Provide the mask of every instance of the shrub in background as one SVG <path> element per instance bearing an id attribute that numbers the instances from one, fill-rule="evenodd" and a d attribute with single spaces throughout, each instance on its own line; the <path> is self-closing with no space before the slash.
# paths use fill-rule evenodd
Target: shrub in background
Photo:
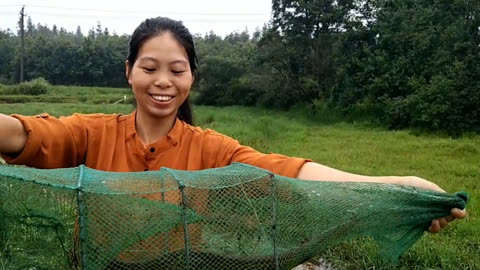
<path id="1" fill-rule="evenodd" d="M 37 95 L 46 94 L 50 85 L 44 78 L 37 78 L 33 80 L 30 80 L 32 81 L 22 83 L 17 86 L 18 88 L 19 94 L 32 95 Z"/>
<path id="2" fill-rule="evenodd" d="M 444 131 L 451 135 L 456 136 L 469 131 L 480 132 L 480 85 L 478 82 L 478 75 L 479 69 L 475 66 L 477 61 L 470 60 L 462 62 L 456 62 L 449 66 L 445 66 L 443 74 L 434 76 L 428 83 L 426 80 L 416 80 L 412 83 L 413 93 L 404 98 L 385 99 L 380 102 L 384 104 L 384 110 L 386 123 L 392 128 L 402 128 L 411 127 L 434 131 Z"/>
<path id="3" fill-rule="evenodd" d="M 46 94 L 51 86 L 44 78 L 36 78 L 36 79 L 26 82 L 21 83 L 16 85 L 7 86 L 3 91 L 0 87 L 0 92 L 4 94 L 13 95 L 39 95 Z"/>

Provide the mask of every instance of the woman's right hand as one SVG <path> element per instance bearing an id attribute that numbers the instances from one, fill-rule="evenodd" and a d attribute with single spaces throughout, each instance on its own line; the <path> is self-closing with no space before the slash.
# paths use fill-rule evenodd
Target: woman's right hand
<path id="1" fill-rule="evenodd" d="M 0 114 L 0 153 L 5 154 L 14 154 L 18 153 L 22 151 L 26 143 L 27 139 L 27 134 L 21 121 L 13 117 L 2 114 Z"/>

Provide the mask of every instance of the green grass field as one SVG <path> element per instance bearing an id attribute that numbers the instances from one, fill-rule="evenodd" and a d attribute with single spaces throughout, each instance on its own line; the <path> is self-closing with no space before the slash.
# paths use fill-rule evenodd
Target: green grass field
<path id="1" fill-rule="evenodd" d="M 375 253 L 376 247 L 368 240 L 360 239 L 332 249 L 321 255 L 339 269 L 480 269 L 480 135 L 470 135 L 455 139 L 439 135 L 424 134 L 416 135 L 408 131 L 390 131 L 364 123 L 325 123 L 308 119 L 299 113 L 274 111 L 256 108 L 230 107 L 221 108 L 197 106 L 195 110 L 196 123 L 205 128 L 210 128 L 238 139 L 242 143 L 251 146 L 261 151 L 310 158 L 317 162 L 350 172 L 369 175 L 415 175 L 433 181 L 449 192 L 464 190 L 470 194 L 467 219 L 455 222 L 439 234 L 427 234 L 411 249 L 403 256 L 398 265 L 392 266 L 381 260 Z M 85 102 L 69 103 L 22 103 L 0 104 L 0 113 L 8 114 L 15 113 L 30 115 L 46 112 L 56 116 L 69 115 L 75 112 L 91 113 L 95 112 L 127 114 L 133 110 L 132 105 L 97 101 L 104 96 L 121 98 L 129 93 L 126 89 L 55 87 L 47 95 L 84 96 Z"/>

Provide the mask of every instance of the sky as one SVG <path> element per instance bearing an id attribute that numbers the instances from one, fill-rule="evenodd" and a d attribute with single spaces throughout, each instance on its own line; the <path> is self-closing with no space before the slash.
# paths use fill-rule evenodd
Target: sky
<path id="1" fill-rule="evenodd" d="M 268 22 L 271 16 L 271 0 L 152 0 L 123 1 L 105 0 L 1 0 L 0 4 L 0 29 L 5 30 L 9 28 L 16 33 L 21 6 L 25 5 L 25 16 L 30 16 L 34 24 L 40 23 L 51 27 L 55 24 L 58 28 L 62 27 L 69 31 L 75 31 L 79 24 L 83 33 L 87 34 L 88 30 L 94 27 L 100 22 L 103 28 L 107 27 L 110 33 L 125 34 L 131 34 L 136 27 L 145 19 L 150 17 L 163 16 L 182 21 L 192 34 L 203 34 L 212 31 L 219 35 L 224 36 L 235 31 L 242 31 L 246 29 L 251 33 Z"/>

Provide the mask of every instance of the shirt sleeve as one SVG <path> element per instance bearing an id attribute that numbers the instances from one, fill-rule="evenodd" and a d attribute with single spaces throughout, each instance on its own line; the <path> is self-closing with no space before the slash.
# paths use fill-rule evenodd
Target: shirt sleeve
<path id="1" fill-rule="evenodd" d="M 284 155 L 271 153 L 272 154 L 264 154 L 248 146 L 241 145 L 238 141 L 224 135 L 218 134 L 220 142 L 217 142 L 216 146 L 218 150 L 216 155 L 217 161 L 216 167 L 226 166 L 234 162 L 239 162 L 265 169 L 279 175 L 296 178 L 300 169 L 306 162 L 310 162 L 312 160 L 295 157 L 289 157 Z"/>
<path id="2" fill-rule="evenodd" d="M 25 165 L 38 168 L 46 169 L 70 167 L 74 167 L 84 163 L 87 145 L 87 130 L 79 113 L 68 117 L 55 118 L 47 114 L 43 114 L 35 116 L 24 116 L 15 114 L 11 116 L 19 119 L 22 123 L 27 134 L 27 140 L 24 149 L 19 153 L 14 156 L 3 154 L 2 155 L 6 162 L 10 164 Z"/>

